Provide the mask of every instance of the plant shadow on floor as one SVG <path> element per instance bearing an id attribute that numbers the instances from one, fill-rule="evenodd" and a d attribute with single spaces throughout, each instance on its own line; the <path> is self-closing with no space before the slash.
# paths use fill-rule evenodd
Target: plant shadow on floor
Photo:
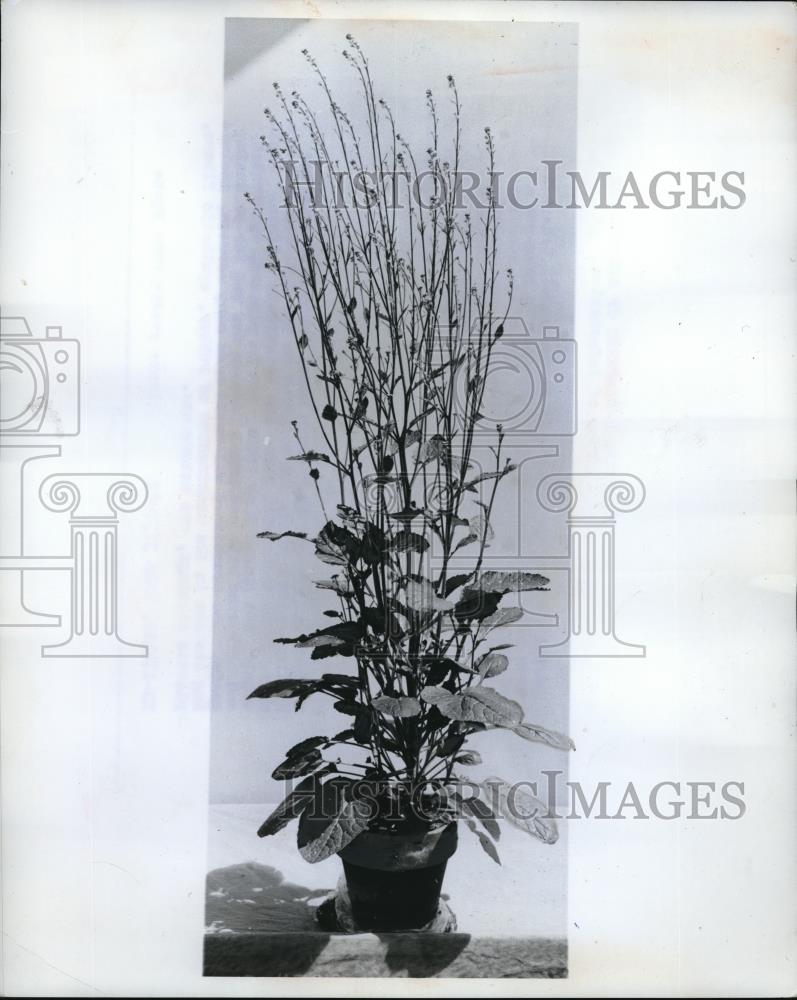
<path id="1" fill-rule="evenodd" d="M 251 862 L 213 870 L 207 875 L 206 926 L 204 976 L 300 976 L 310 974 L 332 937 L 351 941 L 320 974 L 374 975 L 420 977 L 434 976 L 445 970 L 468 944 L 471 936 L 464 934 L 385 933 L 366 938 L 321 930 L 315 916 L 317 905 L 331 890 L 311 889 L 286 881 L 281 872 L 270 866 Z"/>
<path id="2" fill-rule="evenodd" d="M 388 969 L 390 975 L 406 975 L 411 978 L 420 978 L 438 975 L 448 968 L 467 946 L 470 941 L 470 935 L 456 932 L 446 933 L 410 933 L 398 933 L 378 934 L 379 939 L 385 944 L 384 962 Z"/>
<path id="3" fill-rule="evenodd" d="M 311 889 L 286 881 L 282 873 L 272 866 L 251 862 L 213 870 L 207 876 L 204 975 L 251 976 L 265 975 L 299 976 L 307 973 L 326 946 L 330 935 L 320 932 L 315 917 L 315 908 L 309 901 L 319 902 L 330 890 Z"/>

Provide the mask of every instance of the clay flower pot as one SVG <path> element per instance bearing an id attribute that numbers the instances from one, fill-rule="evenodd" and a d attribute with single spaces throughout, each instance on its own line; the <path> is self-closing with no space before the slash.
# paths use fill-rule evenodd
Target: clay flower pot
<path id="1" fill-rule="evenodd" d="M 343 865 L 353 917 L 359 929 L 366 931 L 399 931 L 419 929 L 430 923 L 437 914 L 446 864 L 457 848 L 457 823 L 452 822 L 444 826 L 418 828 L 392 832 L 376 830 L 366 830 L 339 852 Z"/>

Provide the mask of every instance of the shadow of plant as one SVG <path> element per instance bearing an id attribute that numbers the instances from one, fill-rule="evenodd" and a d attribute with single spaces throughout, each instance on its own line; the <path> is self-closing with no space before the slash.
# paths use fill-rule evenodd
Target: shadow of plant
<path id="1" fill-rule="evenodd" d="M 205 945 L 203 975 L 208 976 L 302 976 L 310 970 L 327 944 L 330 935 L 320 933 L 311 900 L 317 901 L 326 894 L 326 890 L 314 890 L 286 881 L 281 872 L 270 866 L 249 862 L 211 871 L 207 876 Z"/>
<path id="2" fill-rule="evenodd" d="M 471 935 L 455 933 L 387 933 L 375 935 L 348 935 L 321 928 L 316 917 L 317 906 L 329 890 L 315 890 L 286 881 L 281 872 L 270 866 L 249 862 L 211 871 L 207 877 L 204 976 L 300 976 L 312 973 L 319 957 L 333 938 L 338 943 L 321 974 L 328 975 L 361 975 L 427 977 L 441 974 L 467 947 Z"/>
<path id="3" fill-rule="evenodd" d="M 459 933 L 427 933 L 407 932 L 399 933 L 380 934 L 379 938 L 385 945 L 384 961 L 390 975 L 406 975 L 412 978 L 421 978 L 435 976 L 447 969 L 469 944 L 471 935 Z"/>
<path id="4" fill-rule="evenodd" d="M 211 871 L 207 876 L 206 923 L 210 935 L 230 933 L 312 931 L 316 933 L 319 929 L 315 917 L 315 907 L 310 905 L 311 900 L 319 902 L 330 890 L 314 890 L 286 881 L 281 872 L 271 866 L 250 862 Z"/>

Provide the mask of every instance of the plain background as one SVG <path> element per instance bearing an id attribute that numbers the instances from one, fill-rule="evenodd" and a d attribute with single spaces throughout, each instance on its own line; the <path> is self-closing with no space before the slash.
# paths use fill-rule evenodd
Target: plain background
<path id="1" fill-rule="evenodd" d="M 648 643 L 648 659 L 580 664 L 571 677 L 572 776 L 588 786 L 602 779 L 648 787 L 661 780 L 745 780 L 747 812 L 740 822 L 580 822 L 569 826 L 570 980 L 502 984 L 502 992 L 530 995 L 781 995 L 794 990 L 794 736 L 793 624 L 794 282 L 794 10 L 790 4 L 652 4 L 564 7 L 579 27 L 578 164 L 580 171 L 745 170 L 748 203 L 740 212 L 582 212 L 578 216 L 575 325 L 581 352 L 582 419 L 573 465 L 634 470 L 648 486 L 646 505 L 624 523 L 623 614 L 628 636 Z M 76 3 L 27 2 L 5 5 L 2 296 L 5 311 L 26 314 L 35 330 L 54 322 L 81 339 L 86 360 L 86 430 L 70 450 L 72 468 L 126 468 L 146 478 L 152 495 L 147 509 L 129 521 L 120 614 L 130 638 L 151 643 L 148 661 L 41 661 L 39 636 L 3 634 L 2 765 L 4 992 L 30 994 L 269 995 L 271 983 L 200 979 L 206 845 L 214 536 L 219 234 L 223 112 L 223 17 L 310 11 L 305 4 Z M 347 5 L 348 15 L 559 20 L 560 5 Z M 281 993 L 394 994 L 397 984 L 279 982 Z M 482 993 L 489 986 L 421 983 L 417 993 Z M 318 2 L 310 10 L 340 16 L 344 6 Z"/>

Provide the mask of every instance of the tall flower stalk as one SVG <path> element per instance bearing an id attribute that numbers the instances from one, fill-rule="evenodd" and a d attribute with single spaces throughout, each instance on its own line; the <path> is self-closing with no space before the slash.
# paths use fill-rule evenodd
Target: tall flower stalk
<path id="1" fill-rule="evenodd" d="M 354 665 L 354 672 L 267 682 L 249 697 L 295 697 L 297 710 L 311 693 L 325 693 L 351 724 L 333 737 L 311 737 L 290 750 L 274 777 L 304 780 L 259 832 L 273 833 L 308 803 L 336 790 L 348 811 L 347 839 L 363 828 L 362 790 L 377 788 L 376 801 L 406 819 L 407 805 L 430 793 L 443 813 L 463 797 L 451 791 L 455 767 L 480 762 L 478 752 L 464 749 L 468 738 L 487 728 L 506 727 L 524 738 L 569 749 L 568 738 L 524 722 L 522 707 L 486 683 L 508 667 L 507 644 L 493 642 L 493 633 L 523 616 L 520 606 L 503 606 L 504 599 L 523 590 L 547 589 L 548 580 L 538 574 L 482 570 L 500 481 L 514 471 L 501 425 L 495 427 L 489 469 L 476 466 L 473 441 L 487 430 L 481 413 L 492 357 L 513 300 L 513 271 L 498 269 L 498 223 L 493 192 L 487 189 L 485 208 L 474 218 L 460 208 L 462 113 L 454 78 L 447 76 L 449 139 L 443 143 L 441 117 L 432 91 L 425 92 L 430 142 L 421 159 L 398 131 L 389 106 L 377 96 L 368 59 L 349 35 L 344 57 L 360 82 L 363 128 L 339 105 L 326 76 L 308 52 L 303 53 L 323 95 L 323 111 L 315 110 L 297 90 L 287 95 L 274 83 L 274 107 L 264 110 L 268 128 L 261 141 L 274 176 L 288 227 L 279 247 L 265 211 L 247 194 L 266 239 L 266 266 L 281 297 L 316 426 L 305 441 L 296 420 L 292 426 L 300 452 L 291 459 L 306 463 L 325 521 L 319 533 L 263 531 L 259 536 L 274 541 L 290 536 L 310 542 L 331 575 L 315 583 L 330 594 L 329 625 L 275 641 L 310 648 L 313 661 L 338 656 Z M 300 846 L 310 861 L 330 854 L 328 825 L 301 835 Z M 487 176 L 495 176 L 495 148 L 490 128 L 483 129 Z M 542 839 L 556 838 L 552 822 L 539 820 L 524 825 Z"/>

